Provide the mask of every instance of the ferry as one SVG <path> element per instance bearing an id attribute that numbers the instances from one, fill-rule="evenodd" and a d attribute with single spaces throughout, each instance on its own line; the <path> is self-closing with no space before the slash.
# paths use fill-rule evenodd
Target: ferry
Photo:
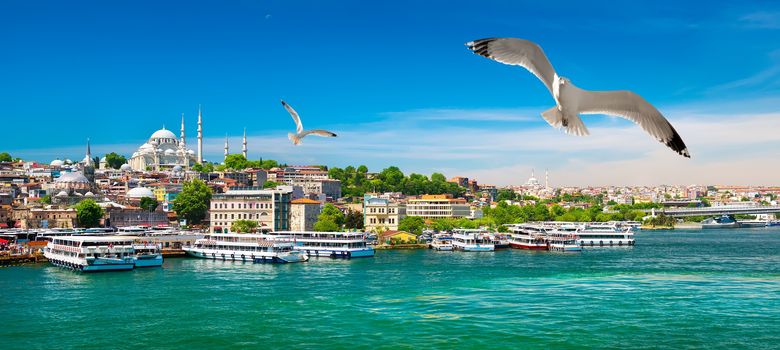
<path id="1" fill-rule="evenodd" d="M 495 246 L 491 237 L 487 231 L 478 229 L 457 229 L 453 231 L 453 249 L 468 252 L 480 252 L 495 251 Z"/>
<path id="2" fill-rule="evenodd" d="M 586 224 L 575 228 L 575 233 L 579 244 L 583 246 L 597 247 L 608 246 L 631 246 L 635 245 L 634 234 L 631 227 L 623 228 L 619 227 L 615 224 L 611 223 L 605 223 L 601 224 Z"/>
<path id="3" fill-rule="evenodd" d="M 133 239 L 129 238 L 113 236 L 53 236 L 44 250 L 44 255 L 53 265 L 85 272 L 104 271 L 132 270 L 135 266 L 133 245 Z"/>
<path id="4" fill-rule="evenodd" d="M 552 251 L 571 252 L 582 252 L 582 247 L 578 241 L 576 233 L 566 230 L 554 229 L 552 230 L 548 230 L 545 236 L 546 245 L 548 250 Z"/>
<path id="5" fill-rule="evenodd" d="M 365 233 L 361 232 L 324 232 L 302 231 L 277 231 L 269 233 L 267 237 L 275 241 L 284 242 L 292 242 L 297 250 L 304 252 L 307 256 L 339 258 L 350 258 L 373 257 L 375 253 L 373 248 L 367 245 L 367 238 Z"/>
<path id="6" fill-rule="evenodd" d="M 194 257 L 218 260 L 228 260 L 261 263 L 267 262 L 278 263 L 288 263 L 303 262 L 308 260 L 308 256 L 299 250 L 294 249 L 294 243 L 270 240 L 265 235 L 257 234 L 216 233 L 214 234 L 207 234 L 204 238 L 196 240 L 194 246 L 182 248 L 187 254 Z"/>
<path id="7" fill-rule="evenodd" d="M 147 230 L 146 228 L 138 226 L 129 226 L 127 227 L 121 227 L 117 228 L 117 235 L 129 235 L 134 236 L 139 235 L 143 235 Z"/>
<path id="8" fill-rule="evenodd" d="M 134 255 L 133 256 L 135 267 L 158 267 L 163 265 L 163 258 L 160 245 L 151 243 L 143 243 L 139 244 L 133 244 Z"/>
<path id="9" fill-rule="evenodd" d="M 509 238 L 510 238 L 509 234 L 501 233 L 492 233 L 491 235 L 490 233 L 491 241 L 493 242 L 495 249 L 506 249 L 511 247 L 510 242 Z"/>
<path id="10" fill-rule="evenodd" d="M 769 222 L 766 220 L 762 220 L 755 219 L 751 220 L 746 220 L 738 221 L 739 227 L 744 228 L 761 228 L 769 226 Z"/>
<path id="11" fill-rule="evenodd" d="M 510 236 L 509 243 L 512 248 L 534 250 L 547 250 L 547 245 L 543 235 L 547 232 L 543 227 L 536 225 L 514 225 L 510 227 Z"/>
<path id="12" fill-rule="evenodd" d="M 731 217 L 727 215 L 723 215 L 716 218 L 710 218 L 705 220 L 701 222 L 702 226 L 702 229 L 710 229 L 731 228 L 735 228 L 740 227 L 736 220 Z"/>
<path id="13" fill-rule="evenodd" d="M 435 234 L 431 243 L 431 248 L 438 251 L 453 251 L 453 238 L 450 236 L 442 234 L 437 234 L 436 236 Z"/>

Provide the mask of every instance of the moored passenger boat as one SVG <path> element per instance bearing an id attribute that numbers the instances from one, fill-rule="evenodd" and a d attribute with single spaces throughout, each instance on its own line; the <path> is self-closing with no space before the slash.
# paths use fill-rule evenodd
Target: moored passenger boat
<path id="1" fill-rule="evenodd" d="M 307 261 L 308 257 L 300 251 L 296 250 L 293 243 L 272 240 L 264 235 L 256 234 L 215 233 L 206 235 L 203 239 L 198 239 L 192 247 L 182 248 L 188 255 L 200 258 L 219 260 L 226 260 L 252 262 L 260 263 L 264 262 L 281 263 L 290 263 Z"/>
<path id="2" fill-rule="evenodd" d="M 548 250 L 552 251 L 571 252 L 582 252 L 582 247 L 577 240 L 577 236 L 574 232 L 563 230 L 553 229 L 547 231 L 545 238 Z"/>
<path id="3" fill-rule="evenodd" d="M 542 226 L 536 225 L 514 225 L 510 227 L 510 234 L 509 243 L 512 248 L 532 250 L 547 250 L 547 245 L 544 236 L 546 231 Z"/>
<path id="4" fill-rule="evenodd" d="M 457 229 L 453 231 L 453 246 L 454 250 L 457 250 L 469 252 L 486 252 L 495 250 L 495 246 L 488 231 L 477 229 Z"/>
<path id="5" fill-rule="evenodd" d="M 133 244 L 134 255 L 133 256 L 135 267 L 158 267 L 163 265 L 163 258 L 160 245 L 152 243 L 143 243 L 139 244 Z"/>
<path id="6" fill-rule="evenodd" d="M 435 234 L 431 243 L 431 248 L 438 251 L 453 251 L 453 239 L 451 236 L 443 234 L 437 234 L 436 236 Z"/>
<path id="7" fill-rule="evenodd" d="M 133 239 L 115 236 L 54 236 L 44 250 L 44 255 L 53 265 L 86 272 L 103 271 L 132 270 L 135 266 L 134 261 Z"/>
<path id="8" fill-rule="evenodd" d="M 635 245 L 634 234 L 631 227 L 621 228 L 614 224 L 604 223 L 606 224 L 587 224 L 576 228 L 575 232 L 577 236 L 577 240 L 579 244 L 585 247 L 620 246 L 631 246 Z"/>
<path id="9" fill-rule="evenodd" d="M 710 218 L 705 220 L 701 222 L 702 226 L 702 229 L 709 229 L 732 228 L 737 228 L 740 226 L 735 219 L 727 215 L 723 215 L 716 218 Z"/>
<path id="10" fill-rule="evenodd" d="M 367 237 L 365 233 L 361 232 L 324 232 L 302 231 L 279 231 L 271 232 L 267 237 L 273 240 L 283 242 L 292 242 L 297 250 L 299 250 L 309 256 L 319 257 L 348 258 L 373 257 L 375 253 L 373 248 L 367 245 Z"/>

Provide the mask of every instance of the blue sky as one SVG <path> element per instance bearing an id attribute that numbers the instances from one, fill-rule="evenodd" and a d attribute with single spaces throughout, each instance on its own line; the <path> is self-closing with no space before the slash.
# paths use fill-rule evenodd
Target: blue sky
<path id="1" fill-rule="evenodd" d="M 551 178 L 561 184 L 744 183 L 776 183 L 774 174 L 736 172 L 735 167 L 778 158 L 780 107 L 780 5 L 776 2 L 632 1 L 628 2 L 450 1 L 396 1 L 377 3 L 361 1 L 189 1 L 185 2 L 119 1 L 36 2 L 7 0 L 0 3 L 0 102 L 6 131 L 0 141 L 0 151 L 45 162 L 59 157 L 82 158 L 85 139 L 91 137 L 94 153 L 118 152 L 128 155 L 164 124 L 178 134 L 180 114 L 185 113 L 189 143 L 194 146 L 197 104 L 203 104 L 207 159 L 220 160 L 225 133 L 237 153 L 244 126 L 250 137 L 250 158 L 272 158 L 294 164 L 311 163 L 334 165 L 365 164 L 374 171 L 393 164 L 409 172 L 468 176 L 499 185 L 523 182 L 532 168 L 551 168 Z M 593 135 L 587 138 L 564 135 L 546 125 L 538 114 L 555 104 L 547 91 L 530 73 L 470 54 L 463 44 L 473 39 L 498 36 L 521 37 L 540 43 L 558 72 L 582 88 L 598 90 L 631 89 L 658 107 L 677 128 L 694 156 L 686 161 L 624 120 L 597 116 L 584 118 Z M 307 138 L 301 147 L 293 147 L 285 137 L 295 126 L 278 101 L 281 97 L 298 110 L 307 128 L 328 128 L 340 134 L 338 139 Z"/>

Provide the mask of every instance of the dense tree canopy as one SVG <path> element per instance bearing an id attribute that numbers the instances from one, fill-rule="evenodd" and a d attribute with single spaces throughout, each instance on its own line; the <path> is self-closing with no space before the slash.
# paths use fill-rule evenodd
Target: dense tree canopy
<path id="1" fill-rule="evenodd" d="M 349 210 L 345 217 L 345 227 L 348 229 L 364 229 L 364 219 L 362 213 L 355 211 Z"/>
<path id="2" fill-rule="evenodd" d="M 324 207 L 318 217 L 318 221 L 315 223 L 314 227 L 315 231 L 331 232 L 340 231 L 345 221 L 345 217 L 343 213 L 336 207 L 332 204 L 328 203 Z"/>
<path id="3" fill-rule="evenodd" d="M 112 152 L 105 155 L 107 166 L 114 169 L 119 169 L 123 164 L 127 163 L 127 160 L 125 156 L 117 154 L 118 153 Z"/>
<path id="4" fill-rule="evenodd" d="M 237 220 L 232 223 L 230 229 L 231 232 L 246 233 L 256 232 L 255 231 L 258 225 L 256 221 L 249 220 L 245 220 Z"/>
<path id="5" fill-rule="evenodd" d="M 77 217 L 78 225 L 82 227 L 88 228 L 95 227 L 99 226 L 100 220 L 104 214 L 103 210 L 94 200 L 90 199 L 86 199 L 79 202 L 75 207 L 77 213 Z"/>
<path id="6" fill-rule="evenodd" d="M 210 204 L 211 194 L 211 190 L 202 180 L 196 179 L 184 183 L 182 191 L 177 196 L 174 201 L 174 209 L 179 217 L 187 220 L 187 224 L 198 224 L 203 221 Z"/>
<path id="7" fill-rule="evenodd" d="M 405 231 L 413 234 L 420 235 L 422 231 L 425 226 L 425 222 L 422 217 L 414 216 L 407 216 L 399 221 L 398 229 L 401 231 Z"/>
<path id="8" fill-rule="evenodd" d="M 8 153 L 7 152 L 4 152 L 0 153 L 0 162 L 9 162 L 13 161 L 13 157 Z"/>
<path id="9" fill-rule="evenodd" d="M 151 212 L 154 211 L 158 207 L 159 203 L 155 198 L 146 197 L 142 197 L 139 205 L 143 210 Z"/>
<path id="10" fill-rule="evenodd" d="M 449 193 L 456 197 L 462 195 L 466 190 L 453 183 L 447 182 L 445 175 L 438 173 L 432 174 L 430 180 L 427 176 L 413 173 L 406 177 L 398 167 L 392 166 L 384 169 L 374 177 L 369 180 L 368 169 L 364 164 L 356 168 L 350 165 L 345 168 L 330 168 L 329 173 L 330 177 L 341 181 L 342 189 L 342 195 L 346 197 L 361 197 L 368 192 L 401 192 L 407 195 L 434 194 L 442 194 Z"/>

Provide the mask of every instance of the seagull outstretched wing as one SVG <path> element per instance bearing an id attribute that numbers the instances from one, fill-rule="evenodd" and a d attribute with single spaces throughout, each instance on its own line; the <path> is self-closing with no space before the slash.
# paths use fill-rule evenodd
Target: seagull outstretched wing
<path id="1" fill-rule="evenodd" d="M 285 109 L 289 112 L 293 119 L 296 124 L 296 133 L 301 133 L 303 130 L 303 126 L 299 116 L 297 112 L 288 104 L 283 100 L 281 100 L 281 102 Z"/>
<path id="2" fill-rule="evenodd" d="M 691 158 L 689 152 L 680 136 L 666 118 L 652 105 L 645 100 L 641 96 L 630 91 L 623 90 L 617 91 L 589 91 L 570 85 L 574 90 L 576 100 L 575 104 L 578 108 L 578 112 L 582 114 L 602 114 L 622 117 L 635 123 L 658 140 L 685 157 Z"/>
<path id="3" fill-rule="evenodd" d="M 325 137 L 334 137 L 338 136 L 334 133 L 326 130 L 318 129 L 313 129 L 315 130 L 311 130 L 303 131 L 300 135 L 301 138 L 307 135 L 311 134 L 320 136 Z"/>
<path id="4" fill-rule="evenodd" d="M 552 86 L 556 72 L 539 45 L 527 40 L 514 38 L 487 38 L 473 41 L 466 43 L 466 46 L 476 54 L 483 56 L 508 65 L 515 65 L 523 67 L 529 71 L 542 81 L 551 93 L 553 93 Z"/>

